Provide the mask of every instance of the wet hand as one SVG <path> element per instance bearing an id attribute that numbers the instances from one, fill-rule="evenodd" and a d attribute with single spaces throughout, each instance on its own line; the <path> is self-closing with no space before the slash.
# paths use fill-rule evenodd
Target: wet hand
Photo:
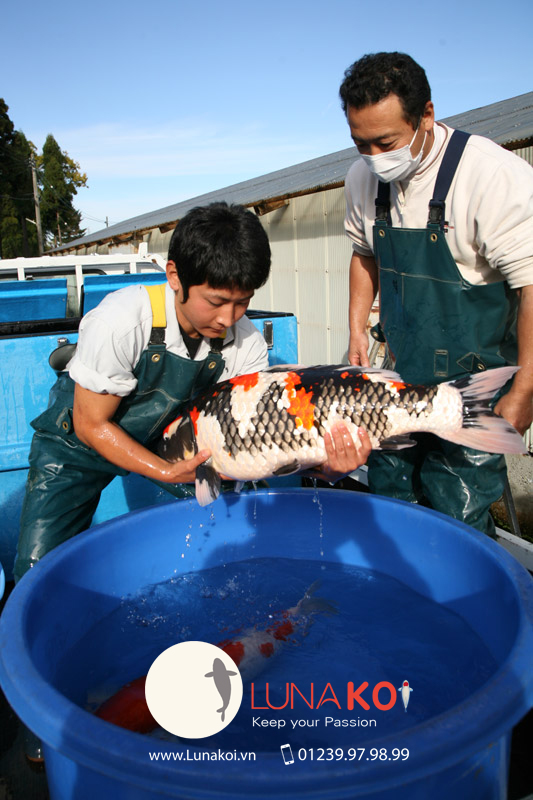
<path id="1" fill-rule="evenodd" d="M 327 456 L 327 460 L 319 469 L 319 477 L 332 483 L 351 473 L 366 462 L 372 449 L 367 432 L 359 427 L 356 442 L 352 437 L 345 423 L 338 423 L 332 427 L 331 435 L 326 433 L 324 437 L 324 442 Z"/>
<path id="2" fill-rule="evenodd" d="M 164 462 L 165 467 L 162 471 L 160 480 L 165 483 L 187 483 L 194 482 L 196 477 L 196 468 L 210 458 L 211 454 L 210 450 L 203 450 L 189 459 L 175 462 L 174 463 Z"/>

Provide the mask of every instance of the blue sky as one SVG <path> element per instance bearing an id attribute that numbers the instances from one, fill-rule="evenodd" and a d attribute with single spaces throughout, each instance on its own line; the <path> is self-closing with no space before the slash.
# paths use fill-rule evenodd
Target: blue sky
<path id="1" fill-rule="evenodd" d="M 93 0 L 79 5 L 65 0 L 31 1 L 12 5 L 2 12 L 2 45 L 0 55 L 3 95 L 14 123 L 40 150 L 49 132 L 87 174 L 89 188 L 80 190 L 74 202 L 84 215 L 83 225 L 91 232 L 103 229 L 106 216 L 112 223 L 350 146 L 347 126 L 337 97 L 344 70 L 362 54 L 384 50 L 408 51 L 427 71 L 438 119 L 531 91 L 533 2 L 516 0 L 508 5 L 487 0 L 452 0 L 448 3 L 341 0 L 273 0 L 261 3 L 250 0 L 144 0 Z"/>

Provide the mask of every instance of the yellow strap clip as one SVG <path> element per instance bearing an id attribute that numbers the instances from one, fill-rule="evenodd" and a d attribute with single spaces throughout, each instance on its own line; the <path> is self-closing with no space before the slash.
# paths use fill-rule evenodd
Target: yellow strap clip
<path id="1" fill-rule="evenodd" d="M 153 317 L 152 328 L 166 328 L 165 290 L 166 283 L 162 284 L 148 285 L 145 287 L 147 290 L 149 295 Z"/>

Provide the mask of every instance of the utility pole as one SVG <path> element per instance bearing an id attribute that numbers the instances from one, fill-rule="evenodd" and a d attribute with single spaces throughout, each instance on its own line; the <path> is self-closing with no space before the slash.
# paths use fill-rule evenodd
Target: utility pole
<path id="1" fill-rule="evenodd" d="M 33 190 L 35 206 L 36 222 L 38 242 L 39 256 L 43 255 L 44 250 L 43 246 L 43 242 L 41 222 L 40 209 L 35 164 L 33 157 L 32 156 L 30 163 L 32 172 Z"/>

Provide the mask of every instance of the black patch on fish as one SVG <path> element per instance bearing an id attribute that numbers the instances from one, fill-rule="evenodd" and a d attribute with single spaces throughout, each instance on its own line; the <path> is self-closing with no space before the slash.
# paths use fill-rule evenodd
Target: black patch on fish
<path id="1" fill-rule="evenodd" d="M 273 473 L 274 476 L 278 477 L 290 475 L 295 473 L 299 471 L 300 466 L 297 460 L 295 460 L 290 463 L 276 469 Z"/>
<path id="2" fill-rule="evenodd" d="M 175 432 L 168 438 L 163 437 L 160 441 L 157 449 L 160 456 L 170 462 L 174 462 L 183 460 L 188 456 L 195 455 L 198 451 L 194 427 L 191 419 L 187 413 L 181 419 Z"/>

